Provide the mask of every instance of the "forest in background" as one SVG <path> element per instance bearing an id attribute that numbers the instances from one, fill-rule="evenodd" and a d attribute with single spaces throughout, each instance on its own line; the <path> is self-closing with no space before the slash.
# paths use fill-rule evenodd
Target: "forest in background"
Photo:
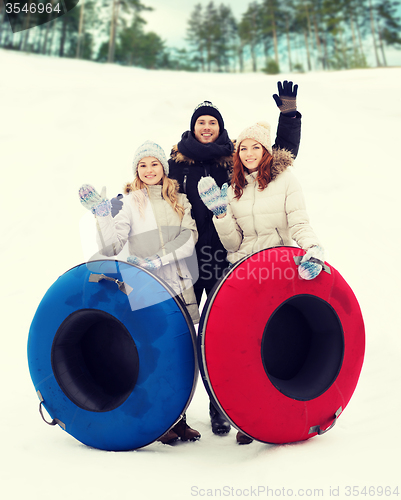
<path id="1" fill-rule="evenodd" d="M 33 16 L 41 16 L 50 22 L 16 33 L 12 32 L 6 13 L 6 0 L 0 0 L 0 48 L 52 56 L 76 58 L 145 68 L 211 72 L 226 72 L 263 71 L 270 74 L 279 73 L 284 67 L 290 71 L 335 70 L 388 65 L 386 53 L 389 49 L 401 49 L 401 24 L 399 2 L 394 0 L 263 0 L 250 2 L 240 19 L 236 19 L 229 4 L 210 2 L 206 4 L 196 4 L 186 22 L 187 31 L 185 48 L 168 47 L 165 42 L 157 33 L 147 30 L 143 13 L 152 9 L 138 0 L 83 0 L 67 14 L 52 21 L 52 14 L 35 12 Z M 36 5 L 39 0 L 21 0 L 21 4 Z M 48 0 L 54 5 L 59 0 Z"/>

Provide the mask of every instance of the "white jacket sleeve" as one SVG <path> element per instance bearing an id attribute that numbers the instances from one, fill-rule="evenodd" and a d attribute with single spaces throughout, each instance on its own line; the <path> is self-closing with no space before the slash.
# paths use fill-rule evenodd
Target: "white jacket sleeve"
<path id="1" fill-rule="evenodd" d="M 180 201 L 184 208 L 184 215 L 181 224 L 181 230 L 179 235 L 173 240 L 166 243 L 161 250 L 159 257 L 161 258 L 163 265 L 167 264 L 171 262 L 189 257 L 193 254 L 198 235 L 196 224 L 191 215 L 191 205 L 185 195 L 182 196 Z"/>
<path id="2" fill-rule="evenodd" d="M 321 246 L 319 241 L 310 224 L 303 195 L 301 186 L 297 178 L 290 172 L 288 172 L 287 179 L 285 209 L 291 237 L 293 238 L 302 249 L 306 250 L 312 246 L 316 245 Z"/>
<path id="3" fill-rule="evenodd" d="M 120 253 L 128 239 L 131 229 L 131 222 L 128 209 L 123 200 L 123 206 L 119 213 L 113 218 L 111 214 L 105 217 L 96 217 L 97 233 L 97 242 L 99 249 L 99 253 L 103 255 L 110 256 L 116 255 Z"/>
<path id="4" fill-rule="evenodd" d="M 243 238 L 243 233 L 234 216 L 230 206 L 230 201 L 227 206 L 227 211 L 226 216 L 221 218 L 213 217 L 213 222 L 220 239 L 224 247 L 227 251 L 232 253 L 238 251 L 241 245 Z"/>

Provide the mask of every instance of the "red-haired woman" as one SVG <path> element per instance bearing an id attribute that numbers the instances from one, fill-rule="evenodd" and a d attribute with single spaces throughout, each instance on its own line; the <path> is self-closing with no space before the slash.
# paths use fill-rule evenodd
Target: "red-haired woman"
<path id="1" fill-rule="evenodd" d="M 273 149 L 271 144 L 270 127 L 266 122 L 260 122 L 240 132 L 237 142 L 237 147 L 234 157 L 233 175 L 230 187 L 224 186 L 220 190 L 211 177 L 203 177 L 197 185 L 201 199 L 214 214 L 213 221 L 221 241 L 228 252 L 227 258 L 232 265 L 242 258 L 260 250 L 277 246 L 294 246 L 294 241 L 306 252 L 298 269 L 300 276 L 305 279 L 313 279 L 321 272 L 324 256 L 319 241 L 310 225 L 300 184 L 289 167 L 293 164 L 293 155 L 285 149 Z M 239 432 L 236 440 L 242 444 L 252 442 L 250 438 Z"/>

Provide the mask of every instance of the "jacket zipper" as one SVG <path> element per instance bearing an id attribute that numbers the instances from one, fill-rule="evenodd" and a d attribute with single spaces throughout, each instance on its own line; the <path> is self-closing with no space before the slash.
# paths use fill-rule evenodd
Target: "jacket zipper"
<path id="1" fill-rule="evenodd" d="M 186 194 L 187 194 L 187 178 L 189 171 L 188 165 L 183 168 L 183 181 L 182 185 L 183 193 Z"/>
<path id="2" fill-rule="evenodd" d="M 284 243 L 282 238 L 277 227 L 275 229 L 280 240 L 281 246 L 284 246 Z"/>
<path id="3" fill-rule="evenodd" d="M 254 198 L 252 208 L 252 215 L 254 227 L 254 231 L 256 235 L 256 238 L 254 243 L 252 247 L 252 253 L 254 252 L 254 248 L 256 243 L 257 243 L 258 235 L 256 228 L 255 216 L 254 212 L 254 208 L 256 199 L 256 195 L 255 188 L 256 183 L 255 181 L 253 185 L 254 187 L 253 196 Z"/>
<path id="4" fill-rule="evenodd" d="M 163 255 L 158 257 L 161 257 L 166 255 L 166 254 L 163 236 L 162 233 L 161 226 L 160 226 L 158 217 L 156 215 L 156 209 L 153 203 L 151 198 L 149 198 L 149 199 L 152 209 L 154 215 L 158 230 L 160 240 L 161 244 L 161 248 L 163 252 Z M 163 208 L 165 211 L 165 208 L 163 204 Z"/>

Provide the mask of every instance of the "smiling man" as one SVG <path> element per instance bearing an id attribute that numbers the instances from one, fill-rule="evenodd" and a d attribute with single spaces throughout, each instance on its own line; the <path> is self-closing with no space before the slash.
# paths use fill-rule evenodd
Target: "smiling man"
<path id="1" fill-rule="evenodd" d="M 198 305 L 201 301 L 203 290 L 208 295 L 217 281 L 222 277 L 228 265 L 226 260 L 227 252 L 220 241 L 212 220 L 213 213 L 207 208 L 200 198 L 198 191 L 198 183 L 201 178 L 207 176 L 212 176 L 219 187 L 229 181 L 232 168 L 234 145 L 230 139 L 224 125 L 223 117 L 217 107 L 211 101 L 205 101 L 196 106 L 190 121 L 190 129 L 183 133 L 180 142 L 172 148 L 169 164 L 169 176 L 179 182 L 181 192 L 186 194 L 189 201 L 192 206 L 192 216 L 196 222 L 198 233 L 198 241 L 195 247 L 199 269 L 199 277 L 194 285 L 194 289 Z M 293 87 L 292 82 L 278 82 L 279 95 L 275 94 L 273 97 L 281 112 L 278 125 L 276 139 L 274 147 L 289 149 L 296 157 L 299 148 L 301 124 L 301 115 L 296 109 L 297 84 Z M 230 429 L 230 425 L 211 404 L 210 413 L 213 433 L 220 435 L 226 434 Z"/>
<path id="2" fill-rule="evenodd" d="M 199 278 L 194 287 L 198 304 L 199 306 L 204 289 L 208 293 L 223 273 L 227 266 L 226 257 L 226 251 L 222 245 L 216 232 L 209 212 L 198 195 L 197 184 L 201 177 L 211 175 L 216 181 L 219 186 L 228 181 L 232 165 L 232 157 L 234 146 L 227 133 L 221 113 L 210 101 L 204 101 L 196 107 L 190 121 L 190 129 L 182 134 L 181 141 L 173 147 L 169 161 L 170 172 L 169 176 L 177 180 L 180 186 L 180 191 L 186 194 L 192 206 L 192 215 L 196 222 L 199 235 L 202 239 L 196 249 L 199 268 Z"/>

